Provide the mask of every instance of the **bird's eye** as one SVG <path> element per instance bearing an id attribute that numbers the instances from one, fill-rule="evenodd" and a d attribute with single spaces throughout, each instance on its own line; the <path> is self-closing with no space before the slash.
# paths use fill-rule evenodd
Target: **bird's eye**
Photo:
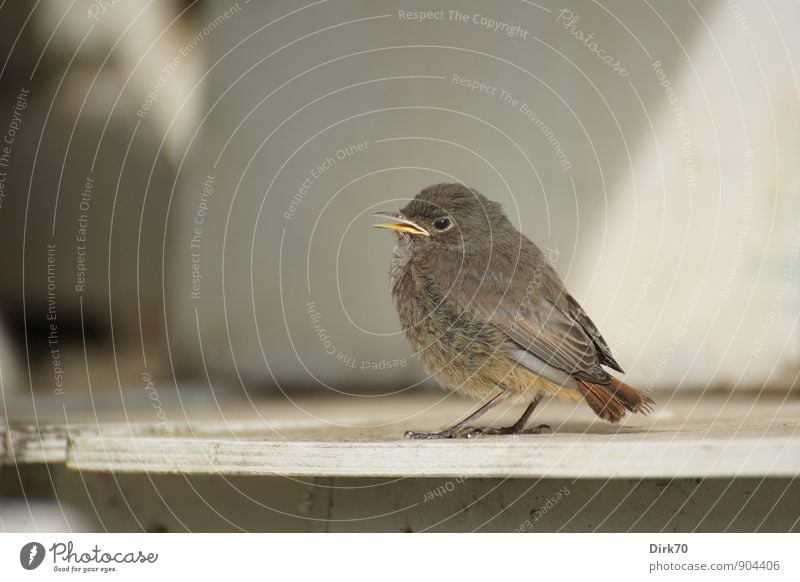
<path id="1" fill-rule="evenodd" d="M 434 226 L 438 231 L 443 231 L 450 227 L 451 221 L 447 218 L 441 218 L 434 221 Z"/>

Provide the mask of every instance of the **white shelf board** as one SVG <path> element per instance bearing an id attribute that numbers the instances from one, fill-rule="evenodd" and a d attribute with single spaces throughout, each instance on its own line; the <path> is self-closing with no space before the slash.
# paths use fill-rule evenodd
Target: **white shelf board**
<path id="1" fill-rule="evenodd" d="M 633 417 L 618 427 L 593 419 L 590 412 L 570 404 L 549 402 L 534 420 L 552 425 L 554 434 L 488 437 L 442 441 L 410 441 L 400 438 L 406 429 L 425 430 L 439 428 L 457 419 L 473 405 L 466 401 L 425 394 L 388 399 L 339 399 L 311 398 L 291 403 L 271 401 L 258 402 L 254 408 L 231 404 L 215 410 L 194 411 L 184 423 L 118 422 L 34 425 L 8 424 L 1 453 L 7 463 L 63 463 L 75 471 L 190 474 L 381 477 L 549 477 L 572 478 L 791 477 L 800 475 L 800 403 L 797 399 L 708 396 L 700 399 L 662 400 L 653 417 Z M 520 411 L 506 410 L 503 423 Z"/>

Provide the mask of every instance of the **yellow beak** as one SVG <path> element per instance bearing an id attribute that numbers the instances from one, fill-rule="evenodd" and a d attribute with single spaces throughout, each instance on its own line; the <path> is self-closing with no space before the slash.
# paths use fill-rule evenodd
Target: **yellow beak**
<path id="1" fill-rule="evenodd" d="M 375 216 L 392 219 L 391 223 L 374 224 L 373 227 L 378 228 L 384 228 L 416 235 L 430 236 L 430 232 L 413 222 L 407 219 L 400 212 L 382 212 L 374 214 Z"/>

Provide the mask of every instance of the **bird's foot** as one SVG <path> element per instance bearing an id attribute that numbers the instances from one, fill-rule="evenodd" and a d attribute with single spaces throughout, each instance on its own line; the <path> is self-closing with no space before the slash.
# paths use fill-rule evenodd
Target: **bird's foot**
<path id="1" fill-rule="evenodd" d="M 538 434 L 551 433 L 553 432 L 550 426 L 545 424 L 543 424 L 530 428 L 524 428 L 524 426 L 520 426 L 514 425 L 506 427 L 494 428 L 496 427 L 489 427 L 482 429 L 473 429 L 480 432 L 480 435 L 472 435 L 475 436 L 510 435 L 529 434 Z"/>
<path id="2" fill-rule="evenodd" d="M 414 440 L 429 440 L 444 439 L 467 438 L 474 438 L 479 436 L 483 436 L 483 429 L 471 427 L 463 427 L 459 428 L 450 428 L 437 432 L 420 432 L 408 431 L 404 434 L 404 438 Z"/>
<path id="3" fill-rule="evenodd" d="M 419 432 L 409 431 L 404 434 L 404 438 L 414 440 L 435 440 L 439 439 L 472 438 L 476 438 L 485 436 L 502 435 L 536 434 L 553 433 L 550 425 L 542 424 L 531 428 L 526 428 L 515 425 L 498 428 L 493 427 L 479 428 L 471 427 L 451 428 L 438 432 Z"/>

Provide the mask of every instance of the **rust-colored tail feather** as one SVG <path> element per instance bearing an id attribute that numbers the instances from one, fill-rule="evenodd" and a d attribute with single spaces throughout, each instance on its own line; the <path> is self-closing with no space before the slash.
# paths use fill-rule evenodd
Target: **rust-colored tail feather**
<path id="1" fill-rule="evenodd" d="M 618 422 L 628 412 L 647 414 L 652 411 L 652 406 L 656 403 L 647 396 L 630 386 L 617 379 L 612 377 L 610 384 L 605 385 L 594 383 L 581 379 L 576 379 L 584 398 L 595 413 L 600 417 L 613 423 Z"/>

